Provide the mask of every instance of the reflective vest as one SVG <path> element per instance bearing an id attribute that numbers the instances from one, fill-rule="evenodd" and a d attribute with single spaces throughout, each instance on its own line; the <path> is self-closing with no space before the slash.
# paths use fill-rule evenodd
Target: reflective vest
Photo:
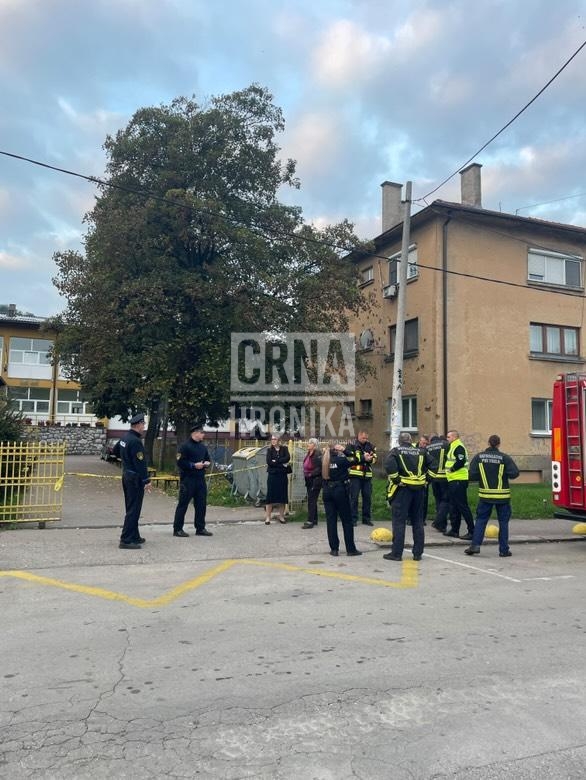
<path id="1" fill-rule="evenodd" d="M 387 498 L 392 499 L 399 485 L 411 488 L 424 488 L 426 483 L 426 456 L 424 450 L 417 447 L 409 447 L 399 446 L 390 451 L 388 462 L 391 468 L 388 473 Z"/>
<path id="2" fill-rule="evenodd" d="M 377 460 L 376 448 L 368 442 L 363 445 L 357 442 L 346 449 L 345 453 L 350 463 L 348 475 L 351 477 L 373 478 L 371 466 L 375 464 Z M 367 462 L 364 457 L 364 453 L 369 453 L 373 456 L 371 461 Z"/>
<path id="3" fill-rule="evenodd" d="M 503 479 L 505 472 L 505 466 L 502 462 L 497 469 L 495 474 L 493 469 L 491 482 L 496 483 L 494 487 L 490 486 L 484 463 L 479 463 L 478 467 L 480 476 L 478 497 L 487 501 L 500 500 L 510 500 L 511 496 L 510 487 L 503 487 Z"/>
<path id="4" fill-rule="evenodd" d="M 456 439 L 451 443 L 447 453 L 445 463 L 446 477 L 448 482 L 459 480 L 469 480 L 468 461 L 468 454 L 464 445 L 460 439 Z M 455 450 L 462 447 L 465 457 L 465 464 L 454 472 L 450 471 L 456 462 Z"/>

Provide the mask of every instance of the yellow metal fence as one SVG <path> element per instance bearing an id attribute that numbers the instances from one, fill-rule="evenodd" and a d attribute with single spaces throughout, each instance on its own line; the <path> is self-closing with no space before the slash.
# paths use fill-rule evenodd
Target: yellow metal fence
<path id="1" fill-rule="evenodd" d="M 61 488 L 63 483 L 66 443 L 30 442 L 0 442 L 0 523 L 38 522 L 42 524 L 49 521 L 60 521 L 62 514 L 62 493 Z"/>

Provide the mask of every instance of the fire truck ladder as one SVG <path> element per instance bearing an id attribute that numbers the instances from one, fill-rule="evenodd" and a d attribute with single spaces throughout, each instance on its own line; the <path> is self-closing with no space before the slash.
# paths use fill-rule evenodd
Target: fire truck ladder
<path id="1" fill-rule="evenodd" d="M 580 389 L 578 377 L 567 378 L 565 387 L 566 425 L 566 454 L 569 484 L 569 500 L 572 507 L 584 509 L 584 472 L 582 460 L 581 433 L 580 404 L 579 395 Z"/>

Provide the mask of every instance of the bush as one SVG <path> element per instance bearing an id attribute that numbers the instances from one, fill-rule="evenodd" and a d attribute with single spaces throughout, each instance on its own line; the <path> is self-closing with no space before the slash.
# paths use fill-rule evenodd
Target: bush
<path id="1" fill-rule="evenodd" d="M 0 441 L 22 441 L 24 430 L 24 423 L 22 415 L 19 411 L 12 408 L 8 399 L 0 396 Z"/>

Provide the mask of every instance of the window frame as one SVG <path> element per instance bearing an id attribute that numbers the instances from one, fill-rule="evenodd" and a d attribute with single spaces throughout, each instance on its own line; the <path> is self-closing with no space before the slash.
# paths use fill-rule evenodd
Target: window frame
<path id="1" fill-rule="evenodd" d="M 531 397 L 531 434 L 534 436 L 551 436 L 552 432 L 552 409 L 553 403 L 552 399 L 539 397 Z M 549 425 L 549 429 L 545 428 L 542 429 L 534 426 L 535 418 L 535 404 L 542 404 L 543 406 L 542 412 L 544 415 L 546 425 Z"/>
<path id="2" fill-rule="evenodd" d="M 575 326 L 561 325 L 546 323 L 530 322 L 529 327 L 529 350 L 532 357 L 575 362 L 580 359 L 581 350 L 580 337 L 580 328 Z M 550 331 L 558 331 L 558 335 L 560 348 L 558 352 L 548 350 L 548 336 Z M 571 352 L 567 351 L 566 344 L 566 331 L 570 331 L 574 334 L 576 346 L 576 352 Z M 538 327 L 541 331 L 540 336 L 542 350 L 536 350 L 532 349 L 533 334 Z"/>
<path id="3" fill-rule="evenodd" d="M 528 284 L 533 284 L 560 287 L 566 287 L 572 289 L 583 289 L 583 257 L 551 250 L 546 250 L 529 247 L 527 254 L 527 280 Z M 578 284 L 571 284 L 567 282 L 568 272 L 568 263 L 577 264 L 579 277 Z M 531 261 L 541 257 L 544 263 L 543 274 L 531 273 Z M 563 281 L 560 281 L 554 277 L 553 270 L 557 264 L 563 263 Z M 548 273 L 548 264 L 552 270 Z"/>
<path id="4" fill-rule="evenodd" d="M 52 365 L 51 357 L 50 353 L 54 345 L 54 341 L 47 339 L 39 339 L 19 337 L 11 337 L 8 346 L 8 358 L 9 362 L 17 365 L 50 366 Z M 45 343 L 50 346 L 47 348 L 38 349 L 39 343 Z M 13 346 L 13 343 L 18 343 L 20 346 Z"/>
<path id="5" fill-rule="evenodd" d="M 405 359 L 417 356 L 419 352 L 419 317 L 415 317 L 405 321 L 405 334 L 403 354 L 403 359 Z M 395 353 L 394 346 L 396 335 L 396 323 L 389 326 L 388 335 L 389 333 L 389 359 L 394 360 Z M 410 326 L 415 322 L 416 336 L 416 346 L 409 348 L 407 342 L 407 338 L 408 326 Z"/>
<path id="6" fill-rule="evenodd" d="M 418 266 L 418 253 L 416 243 L 409 246 L 408 254 L 407 277 L 407 283 L 419 277 Z M 388 257 L 388 285 L 396 285 L 399 283 L 398 274 L 398 263 L 401 258 L 401 250 Z"/>
<path id="7" fill-rule="evenodd" d="M 357 416 L 360 419 L 372 419 L 373 415 L 373 403 L 372 399 L 368 398 L 369 399 L 359 399 L 360 406 L 359 413 Z"/>
<path id="8" fill-rule="evenodd" d="M 360 277 L 359 286 L 363 287 L 370 284 L 374 282 L 374 266 L 372 265 L 360 270 Z"/>

